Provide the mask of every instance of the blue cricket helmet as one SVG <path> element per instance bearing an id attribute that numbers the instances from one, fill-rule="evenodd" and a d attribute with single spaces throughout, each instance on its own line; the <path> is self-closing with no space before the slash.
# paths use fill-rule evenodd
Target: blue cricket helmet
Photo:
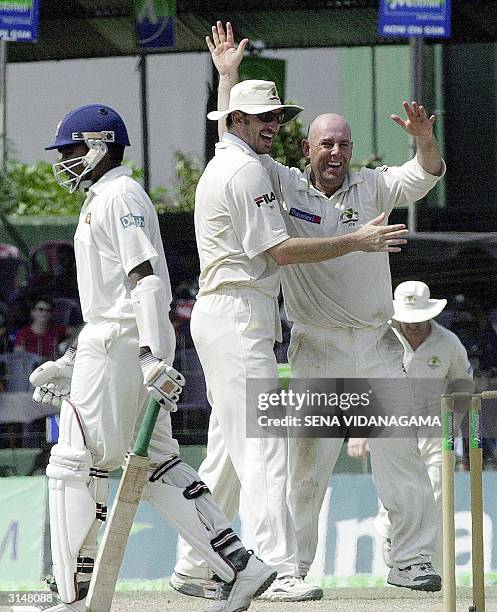
<path id="1" fill-rule="evenodd" d="M 113 143 L 125 146 L 130 146 L 127 130 L 123 120 L 115 110 L 108 106 L 101 104 L 92 104 L 78 107 L 67 114 L 57 127 L 55 141 L 52 145 L 46 147 L 45 150 L 56 149 L 91 139 L 101 140 L 107 143 Z"/>

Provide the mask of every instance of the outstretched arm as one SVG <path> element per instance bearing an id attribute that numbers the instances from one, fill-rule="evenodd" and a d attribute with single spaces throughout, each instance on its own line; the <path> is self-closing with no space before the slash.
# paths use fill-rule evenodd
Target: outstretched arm
<path id="1" fill-rule="evenodd" d="M 236 49 L 234 39 L 231 22 L 226 22 L 226 31 L 221 21 L 217 21 L 216 25 L 212 27 L 212 39 L 207 35 L 206 42 L 210 52 L 214 64 L 219 74 L 218 99 L 218 110 L 224 110 L 228 108 L 230 89 L 238 82 L 238 67 L 242 60 L 244 51 L 248 42 L 247 38 L 242 39 Z M 220 140 L 226 130 L 226 123 L 224 118 L 218 122 L 218 131 Z"/>
<path id="2" fill-rule="evenodd" d="M 362 226 L 354 232 L 340 236 L 324 238 L 290 238 L 270 248 L 266 251 L 280 266 L 299 263 L 314 263 L 333 259 L 354 252 L 380 252 L 395 253 L 401 251 L 401 246 L 407 242 L 405 237 L 409 233 L 404 224 L 388 225 L 381 225 L 385 218 L 385 213 L 381 213 L 379 216 Z"/>
<path id="3" fill-rule="evenodd" d="M 415 138 L 417 155 L 418 160 L 422 168 L 427 172 L 435 176 L 441 176 L 443 169 L 443 165 L 439 147 L 437 142 L 433 133 L 433 125 L 436 119 L 435 115 L 428 116 L 424 106 L 419 106 L 416 101 L 412 101 L 412 107 L 408 102 L 404 101 L 403 106 L 408 119 L 402 119 L 399 115 L 392 114 L 391 118 L 409 134 Z"/>

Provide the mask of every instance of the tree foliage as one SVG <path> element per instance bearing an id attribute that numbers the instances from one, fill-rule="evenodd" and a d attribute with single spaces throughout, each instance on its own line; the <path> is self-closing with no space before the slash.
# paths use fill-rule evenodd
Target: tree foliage
<path id="1" fill-rule="evenodd" d="M 0 203 L 3 214 L 26 215 L 78 215 L 85 194 L 79 192 L 70 194 L 59 186 L 53 174 L 51 164 L 40 160 L 34 164 L 30 165 L 15 161 L 9 161 L 6 172 L 2 177 L 2 188 L 0 192 Z"/>
<path id="2" fill-rule="evenodd" d="M 53 174 L 51 164 L 44 161 L 38 161 L 33 164 L 25 164 L 11 159 L 7 165 L 6 173 L 0 174 L 0 211 L 6 215 L 29 216 L 78 216 L 86 195 L 82 192 L 77 191 L 71 194 L 58 184 Z M 151 200 L 161 203 L 167 190 L 160 187 L 151 190 Z M 144 174 L 135 162 L 125 162 L 133 171 L 133 177 L 139 180 Z"/>

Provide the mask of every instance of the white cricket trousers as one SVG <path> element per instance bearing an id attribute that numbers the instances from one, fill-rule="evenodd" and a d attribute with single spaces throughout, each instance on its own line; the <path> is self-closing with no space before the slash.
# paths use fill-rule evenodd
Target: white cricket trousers
<path id="1" fill-rule="evenodd" d="M 286 499 L 287 477 L 287 439 L 246 438 L 246 379 L 267 378 L 278 379 L 277 365 L 273 349 L 276 333 L 280 329 L 277 301 L 254 289 L 230 289 L 199 297 L 193 309 L 191 324 L 191 332 L 203 369 L 212 410 L 209 425 L 207 455 L 199 470 L 199 474 L 230 521 L 238 514 L 240 489 L 244 490 L 253 520 L 258 555 L 282 575 L 298 575 L 295 531 Z M 180 540 L 175 572 L 198 577 L 209 577 L 210 573 L 206 565 L 189 545 Z"/>
<path id="2" fill-rule="evenodd" d="M 424 437 L 418 439 L 418 445 L 422 459 L 426 465 L 433 490 L 436 506 L 437 536 L 437 544 L 435 553 L 433 559 L 433 564 L 436 570 L 442 572 L 442 482 L 442 451 L 440 438 L 428 438 Z M 378 532 L 386 539 L 391 539 L 391 527 L 387 512 L 380 500 L 378 508 L 378 514 L 375 520 L 375 526 Z"/>
<path id="3" fill-rule="evenodd" d="M 379 497 L 387 509 L 392 528 L 392 556 L 395 566 L 403 568 L 415 563 L 430 561 L 435 550 L 436 536 L 435 502 L 426 467 L 421 459 L 416 438 L 379 438 L 369 438 L 373 478 Z M 387 324 L 378 328 L 321 328 L 294 322 L 288 355 L 293 379 L 318 378 L 363 378 L 406 379 L 402 364 L 403 349 L 395 334 Z M 306 574 L 315 556 L 317 541 L 319 513 L 330 477 L 343 443 L 342 438 L 294 438 L 289 440 L 289 502 L 297 533 L 300 573 Z M 406 385 L 399 382 L 399 412 L 409 414 L 412 409 L 412 397 L 406 397 Z"/>

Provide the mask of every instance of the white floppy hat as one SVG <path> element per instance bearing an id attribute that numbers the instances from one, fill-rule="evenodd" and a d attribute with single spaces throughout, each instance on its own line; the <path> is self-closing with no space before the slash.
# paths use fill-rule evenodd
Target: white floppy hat
<path id="1" fill-rule="evenodd" d="M 237 110 L 249 114 L 259 114 L 280 109 L 284 109 L 284 123 L 289 121 L 304 109 L 296 105 L 282 104 L 279 97 L 275 83 L 271 81 L 259 80 L 244 80 L 233 86 L 230 92 L 229 103 L 228 109 L 221 111 L 212 111 L 208 113 L 207 118 L 213 120 L 218 120 Z"/>
<path id="2" fill-rule="evenodd" d="M 424 282 L 418 281 L 407 281 L 398 285 L 395 290 L 393 303 L 394 311 L 393 319 L 400 322 L 407 323 L 415 323 L 427 321 L 437 316 L 443 310 L 447 303 L 447 299 L 430 299 L 430 292 L 429 288 Z"/>

